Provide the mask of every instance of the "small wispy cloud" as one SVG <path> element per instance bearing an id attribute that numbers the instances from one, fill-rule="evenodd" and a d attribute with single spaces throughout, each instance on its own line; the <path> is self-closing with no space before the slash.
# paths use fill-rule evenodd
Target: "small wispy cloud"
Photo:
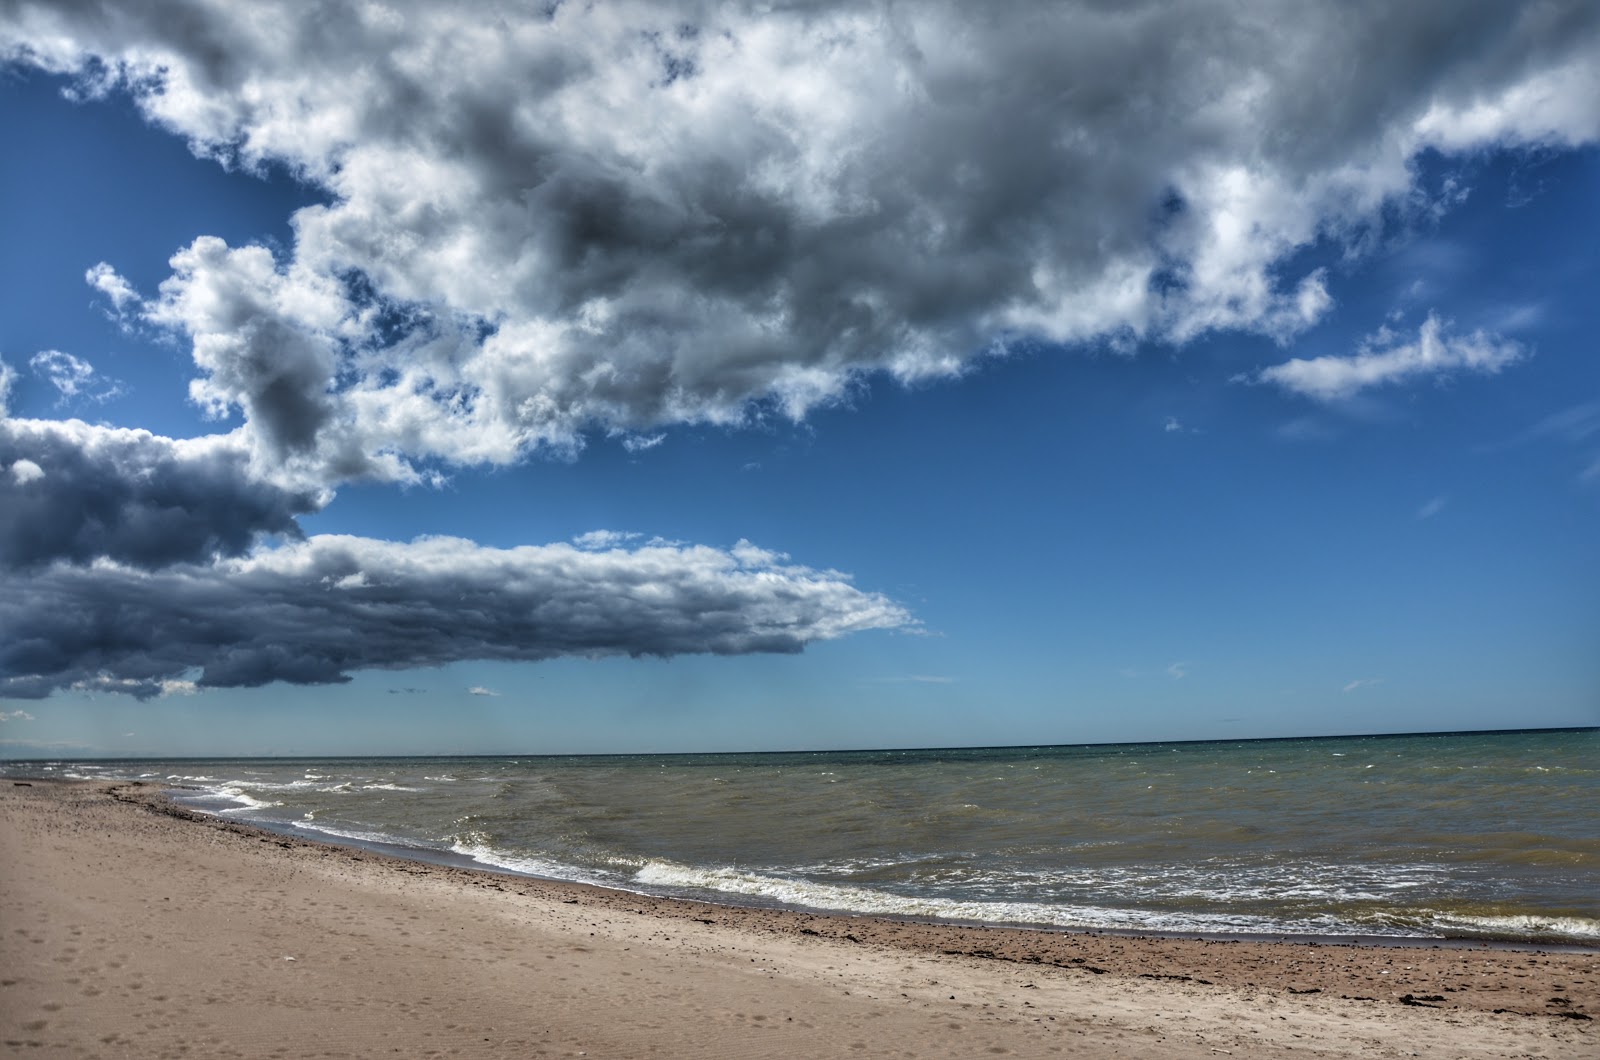
<path id="1" fill-rule="evenodd" d="M 1583 443 L 1600 433 L 1600 400 L 1593 400 L 1570 406 L 1545 415 L 1520 432 L 1507 438 L 1478 446 L 1476 452 L 1495 452 L 1536 442 L 1552 440 L 1574 444 Z"/>
<path id="2" fill-rule="evenodd" d="M 1364 687 L 1369 687 L 1384 683 L 1385 679 L 1381 677 L 1376 678 L 1370 678 L 1353 680 L 1345 685 L 1342 690 L 1345 694 Z"/>
<path id="3" fill-rule="evenodd" d="M 1185 429 L 1182 424 L 1176 417 L 1169 416 L 1165 419 L 1163 430 L 1167 433 L 1174 433 L 1181 432 Z"/>
<path id="4" fill-rule="evenodd" d="M 1418 521 L 1427 520 L 1437 515 L 1446 505 L 1449 499 L 1445 496 L 1441 495 L 1433 498 L 1422 505 L 1417 511 L 1415 517 Z"/>
<path id="5" fill-rule="evenodd" d="M 1287 441 L 1296 442 L 1319 442 L 1335 440 L 1340 434 L 1332 425 L 1316 417 L 1302 416 L 1290 420 L 1280 425 L 1276 430 L 1277 436 Z"/>
<path id="6" fill-rule="evenodd" d="M 104 402 L 120 395 L 122 391 L 121 384 L 98 373 L 90 362 L 58 350 L 45 350 L 33 356 L 29 362 L 31 369 L 57 390 L 61 401 L 82 398 L 99 402 Z"/>
<path id="7" fill-rule="evenodd" d="M 1520 433 L 1508 439 L 1480 447 L 1480 451 L 1494 452 L 1539 442 L 1557 442 L 1589 450 L 1589 461 L 1576 477 L 1584 486 L 1600 480 L 1600 453 L 1594 452 L 1592 439 L 1600 432 L 1600 401 L 1588 401 L 1565 408 L 1545 416 Z"/>
<path id="8" fill-rule="evenodd" d="M 1421 326 L 1414 341 L 1404 342 L 1387 324 L 1363 342 L 1354 355 L 1295 359 L 1234 378 L 1238 382 L 1269 383 L 1321 402 L 1340 402 L 1366 389 L 1425 377 L 1444 378 L 1461 371 L 1492 375 L 1528 356 L 1528 351 L 1520 344 L 1481 329 L 1467 335 L 1452 334 L 1449 322 L 1432 313 Z"/>
<path id="9" fill-rule="evenodd" d="M 1165 669 L 1169 676 L 1175 679 L 1184 679 L 1188 674 L 1187 667 L 1190 663 L 1180 661 L 1170 663 Z"/>
<path id="10" fill-rule="evenodd" d="M 8 713 L 0 710 L 0 722 L 15 721 L 31 721 L 35 720 L 34 716 L 22 710 L 18 710 Z"/>
<path id="11" fill-rule="evenodd" d="M 502 693 L 484 686 L 473 686 L 468 689 L 468 693 L 473 696 L 494 697 L 498 697 Z"/>
<path id="12" fill-rule="evenodd" d="M 387 689 L 387 693 L 393 695 L 408 695 L 423 694 L 425 690 L 420 688 L 407 687 L 405 688 L 391 688 Z"/>
<path id="13" fill-rule="evenodd" d="M 666 438 L 665 433 L 657 433 L 649 436 L 629 434 L 622 436 L 621 443 L 624 449 L 630 453 L 638 453 L 652 449 L 662 444 Z"/>
<path id="14" fill-rule="evenodd" d="M 107 263 L 101 262 L 86 271 L 84 278 L 85 282 L 105 296 L 112 304 L 116 316 L 122 317 L 130 307 L 135 307 L 141 304 L 142 300 L 130 283 Z"/>
<path id="15" fill-rule="evenodd" d="M 572 541 L 579 548 L 591 551 L 601 551 L 619 547 L 642 536 L 640 533 L 600 529 L 573 536 Z"/>

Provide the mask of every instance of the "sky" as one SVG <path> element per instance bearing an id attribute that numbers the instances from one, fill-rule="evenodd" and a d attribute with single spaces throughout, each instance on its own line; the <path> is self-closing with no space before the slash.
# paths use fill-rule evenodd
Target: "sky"
<path id="1" fill-rule="evenodd" d="M 0 0 L 0 756 L 651 752 L 1076 743 L 1600 725 L 1600 32 L 1600 9 L 1587 2 L 1298 5 L 1261 0 L 1183 3 L 471 3 L 111 5 Z"/>

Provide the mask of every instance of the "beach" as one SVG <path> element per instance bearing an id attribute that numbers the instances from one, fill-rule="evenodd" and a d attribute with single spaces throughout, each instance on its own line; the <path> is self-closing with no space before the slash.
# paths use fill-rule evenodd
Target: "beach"
<path id="1" fill-rule="evenodd" d="M 1600 1049 L 1591 1015 L 1600 1009 L 1600 957 L 1589 951 L 1214 941 L 984 928 L 703 904 L 412 861 L 291 837 L 171 805 L 153 784 L 7 781 L 0 801 L 0 1043 L 5 1055 L 143 1056 L 1090 1056 L 1167 1057 L 1266 1056 L 1585 1057 Z"/>

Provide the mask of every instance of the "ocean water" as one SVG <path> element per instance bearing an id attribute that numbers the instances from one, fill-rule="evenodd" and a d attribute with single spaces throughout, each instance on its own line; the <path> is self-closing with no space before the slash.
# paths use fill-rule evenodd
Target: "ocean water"
<path id="1" fill-rule="evenodd" d="M 324 839 L 403 846 L 420 856 L 652 893 L 739 903 L 1065 928 L 1236 934 L 1382 935 L 1600 944 L 1600 732 L 1591 730 L 1109 746 L 710 755 L 32 762 L 0 765 L 0 774 L 143 778 L 169 784 L 180 800 L 198 809 Z"/>

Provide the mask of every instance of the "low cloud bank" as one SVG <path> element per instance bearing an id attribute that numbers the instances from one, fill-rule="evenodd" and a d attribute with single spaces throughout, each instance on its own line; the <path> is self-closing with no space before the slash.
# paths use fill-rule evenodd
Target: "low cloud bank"
<path id="1" fill-rule="evenodd" d="M 886 597 L 857 589 L 841 574 L 802 567 L 744 542 L 729 551 L 700 546 L 649 546 L 631 550 L 587 551 L 565 544 L 491 550 L 457 538 L 426 538 L 404 544 L 336 535 L 315 538 L 209 564 L 176 564 L 152 571 L 103 561 L 88 567 L 59 563 L 9 581 L 0 606 L 0 697 L 37 698 L 65 688 L 114 691 L 144 698 L 199 688 L 344 682 L 354 670 L 426 668 L 463 660 L 542 660 L 567 656 L 793 653 L 810 643 L 864 630 L 910 628 L 911 615 Z"/>

